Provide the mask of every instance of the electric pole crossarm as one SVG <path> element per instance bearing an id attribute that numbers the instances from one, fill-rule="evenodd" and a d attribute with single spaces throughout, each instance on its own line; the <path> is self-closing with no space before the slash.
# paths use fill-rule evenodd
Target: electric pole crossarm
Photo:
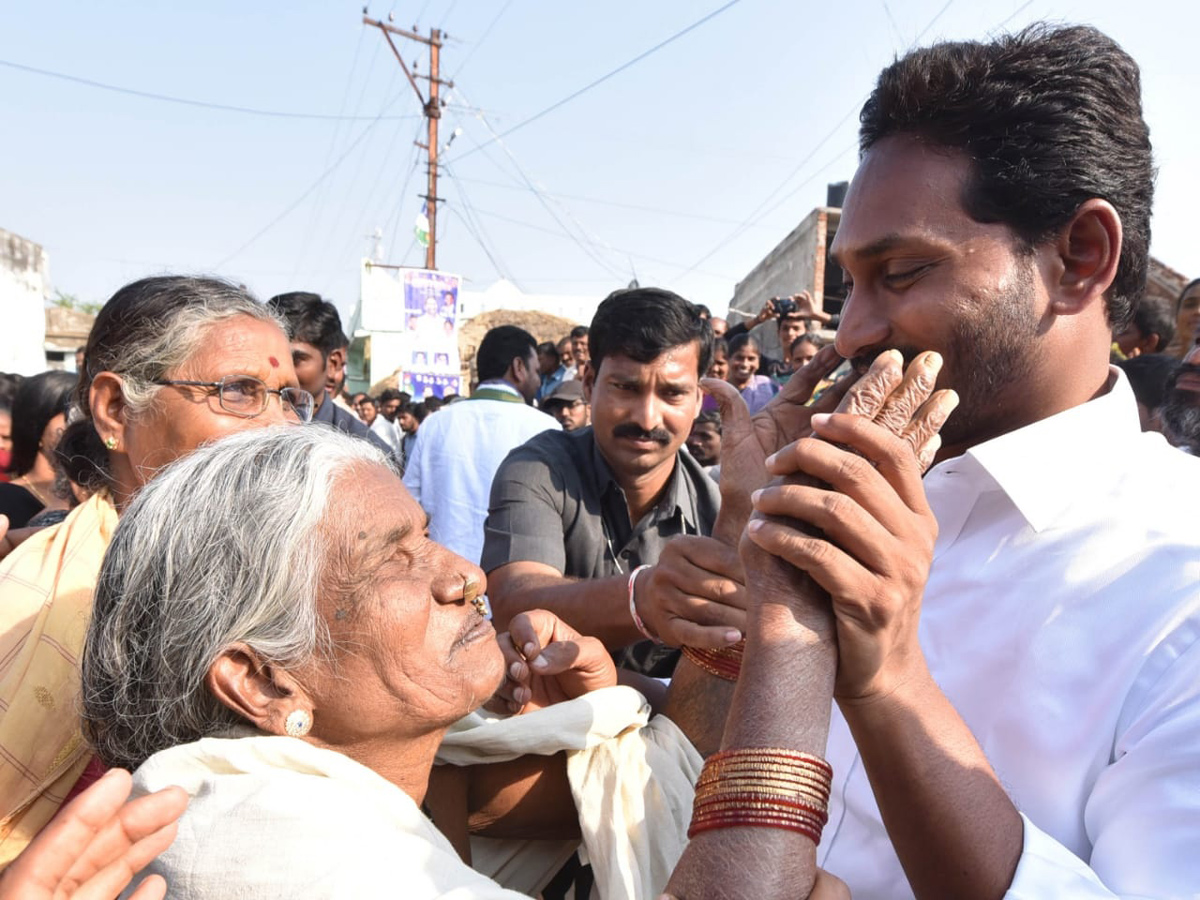
<path id="1" fill-rule="evenodd" d="M 387 41 L 402 69 L 422 105 L 426 105 L 426 100 L 422 94 L 413 75 L 409 70 L 387 30 L 382 23 L 372 21 L 364 17 L 364 23 L 372 24 L 380 28 L 383 35 Z"/>

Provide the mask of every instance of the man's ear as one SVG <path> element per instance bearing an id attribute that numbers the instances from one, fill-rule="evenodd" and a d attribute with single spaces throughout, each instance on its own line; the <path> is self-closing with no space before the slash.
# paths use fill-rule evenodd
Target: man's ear
<path id="1" fill-rule="evenodd" d="M 592 366 L 588 363 L 582 372 L 577 373 L 583 389 L 584 398 L 590 407 L 592 400 L 592 396 L 595 380 L 595 372 Z"/>
<path id="2" fill-rule="evenodd" d="M 330 352 L 326 359 L 326 369 L 327 377 L 333 377 L 342 370 L 346 364 L 346 352 L 344 348 L 338 348 Z"/>
<path id="3" fill-rule="evenodd" d="M 1116 276 L 1123 239 L 1123 228 L 1119 215 L 1111 204 L 1102 199 L 1091 199 L 1082 204 L 1071 219 L 1062 229 L 1054 246 L 1058 275 L 1051 299 L 1052 312 L 1059 315 L 1077 315 L 1097 303 L 1102 304 Z"/>
<path id="4" fill-rule="evenodd" d="M 298 709 L 313 713 L 313 704 L 304 690 L 289 673 L 279 667 L 264 662 L 248 645 L 237 643 L 225 649 L 209 668 L 205 678 L 206 687 L 219 702 L 262 731 L 277 735 L 286 735 L 285 721 L 289 713 Z"/>
<path id="5" fill-rule="evenodd" d="M 89 390 L 89 405 L 96 430 L 102 442 L 114 441 L 113 448 L 125 447 L 124 434 L 128 417 L 128 408 L 124 399 L 121 377 L 113 372 L 104 371 L 95 376 Z"/>

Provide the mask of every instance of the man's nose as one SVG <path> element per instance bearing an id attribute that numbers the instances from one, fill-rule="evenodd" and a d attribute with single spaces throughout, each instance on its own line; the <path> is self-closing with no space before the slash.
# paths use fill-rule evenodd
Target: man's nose
<path id="1" fill-rule="evenodd" d="M 836 334 L 835 346 L 842 358 L 851 359 L 871 349 L 886 345 L 890 332 L 890 324 L 886 310 L 878 295 L 856 285 L 844 303 Z"/>

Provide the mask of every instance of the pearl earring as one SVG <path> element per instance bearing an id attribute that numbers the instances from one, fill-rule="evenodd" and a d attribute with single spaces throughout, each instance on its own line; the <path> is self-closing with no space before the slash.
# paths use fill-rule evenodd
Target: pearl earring
<path id="1" fill-rule="evenodd" d="M 312 716 L 307 710 L 297 709 L 289 713 L 285 720 L 285 730 L 288 736 L 297 737 L 301 737 L 309 733 L 312 726 Z"/>
<path id="2" fill-rule="evenodd" d="M 108 450 L 112 450 L 116 448 L 117 444 L 117 441 L 114 437 L 110 436 L 104 440 L 104 445 Z"/>

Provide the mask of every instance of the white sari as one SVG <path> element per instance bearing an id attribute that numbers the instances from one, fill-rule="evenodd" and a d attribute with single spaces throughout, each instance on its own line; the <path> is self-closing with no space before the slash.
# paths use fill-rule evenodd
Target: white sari
<path id="1" fill-rule="evenodd" d="M 289 737 L 255 736 L 210 739 L 161 751 L 135 772 L 135 788 L 147 792 L 178 783 L 192 795 L 175 843 L 146 870 L 166 877 L 172 898 L 258 900 L 283 897 L 484 900 L 524 897 L 539 891 L 574 849 L 576 842 L 471 840 L 475 869 L 468 867 L 407 794 L 369 769 L 342 755 Z M 607 900 L 637 900 L 658 897 L 685 845 L 694 784 L 703 760 L 674 724 L 660 715 L 651 720 L 648 704 L 633 688 L 612 687 L 523 716 L 502 719 L 476 713 L 454 725 L 439 752 L 438 762 L 467 765 L 566 751 L 568 777 L 579 815 L 584 851 L 596 872 L 595 896 Z"/>

